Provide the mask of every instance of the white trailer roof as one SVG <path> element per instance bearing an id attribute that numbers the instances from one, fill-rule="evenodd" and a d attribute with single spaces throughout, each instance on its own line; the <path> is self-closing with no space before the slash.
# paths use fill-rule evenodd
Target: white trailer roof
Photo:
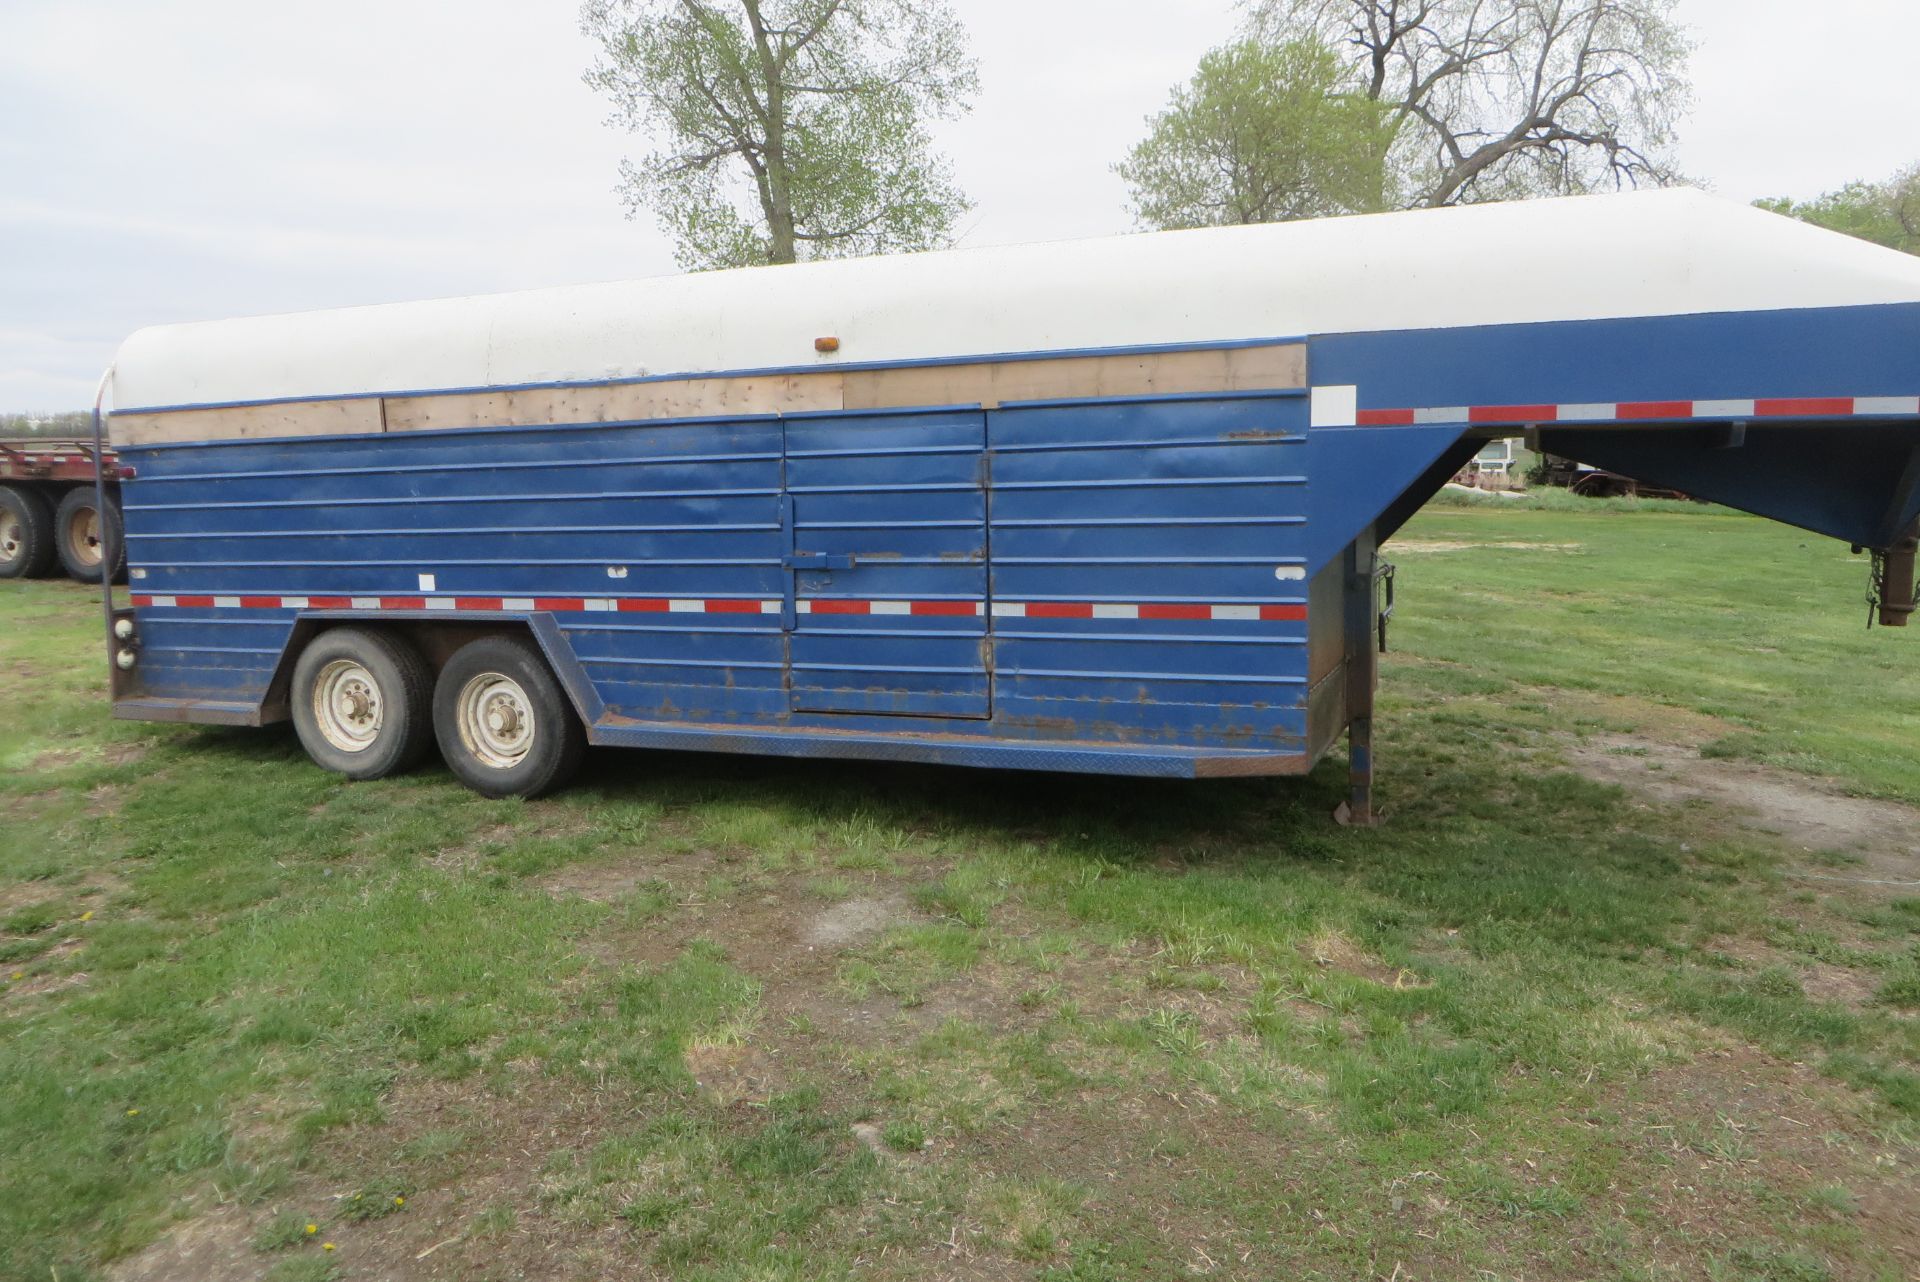
<path id="1" fill-rule="evenodd" d="M 794 265 L 152 328 L 133 334 L 116 357 L 112 397 L 119 410 L 325 397 L 1243 340 L 1317 334 L 1920 301 L 1920 259 L 1690 190 L 1670 190 Z M 837 354 L 816 355 L 815 338 L 839 337 Z"/>

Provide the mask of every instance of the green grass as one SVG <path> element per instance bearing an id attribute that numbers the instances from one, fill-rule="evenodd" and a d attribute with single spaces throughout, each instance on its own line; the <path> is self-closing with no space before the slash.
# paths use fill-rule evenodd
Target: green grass
<path id="1" fill-rule="evenodd" d="M 1399 609 L 1383 674 L 1378 830 L 1333 827 L 1343 768 L 1335 758 L 1306 780 L 1172 784 L 658 754 L 599 753 L 571 793 L 534 804 L 476 799 L 440 771 L 354 786 L 308 767 L 288 734 L 114 724 L 99 692 L 96 600 L 69 584 L 5 584 L 0 602 L 0 1279 L 92 1279 L 186 1223 L 230 1243 L 235 1277 L 406 1276 L 428 1266 L 473 1278 L 642 1275 L 715 1280 L 968 1274 L 1080 1281 L 1171 1277 L 1894 1278 L 1911 1266 L 1898 1209 L 1920 1197 L 1920 898 L 1844 856 L 1795 851 L 1706 804 L 1654 804 L 1571 769 L 1575 743 L 1614 743 L 1629 761 L 1676 743 L 1723 764 L 1816 776 L 1862 795 L 1920 802 L 1912 637 L 1864 628 L 1864 567 L 1830 542 L 1692 505 L 1467 501 L 1430 508 L 1402 536 Z M 808 924 L 849 899 L 887 906 L 864 937 L 816 947 Z"/>

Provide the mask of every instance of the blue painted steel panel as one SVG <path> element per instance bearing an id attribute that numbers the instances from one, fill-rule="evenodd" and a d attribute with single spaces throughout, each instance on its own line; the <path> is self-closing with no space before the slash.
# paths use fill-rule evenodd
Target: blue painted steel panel
<path id="1" fill-rule="evenodd" d="M 984 413 L 967 412 L 794 418 L 786 425 L 786 492 L 790 495 L 796 608 L 789 642 L 793 707 L 796 711 L 901 714 L 986 718 L 991 708 L 986 649 L 987 544 Z M 914 613 L 935 603 L 969 606 L 969 613 Z"/>
<path id="2" fill-rule="evenodd" d="M 881 735 L 1164 746 L 1186 752 L 1299 753 L 1304 735 L 1307 486 L 1303 397 L 1254 395 L 1026 407 L 459 431 L 338 439 L 241 441 L 129 449 L 139 475 L 124 490 L 136 593 L 181 602 L 140 608 L 145 696 L 259 701 L 300 609 L 267 607 L 291 597 L 326 617 L 534 618 L 589 686 L 599 742 L 673 723 Z M 1175 754 L 1151 770 L 1191 774 L 1191 758 Z M 1278 602 L 1288 617 L 1257 617 Z"/>
<path id="3" fill-rule="evenodd" d="M 1920 304 L 1894 305 L 1513 325 L 1320 336 L 1311 340 L 1309 363 L 1315 385 L 1356 384 L 1362 410 L 1434 406 L 1847 396 L 1916 396 L 1916 353 L 1920 353 Z"/>

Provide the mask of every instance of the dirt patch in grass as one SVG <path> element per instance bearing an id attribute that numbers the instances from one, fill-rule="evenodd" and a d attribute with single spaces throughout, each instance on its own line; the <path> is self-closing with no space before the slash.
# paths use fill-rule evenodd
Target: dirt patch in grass
<path id="1" fill-rule="evenodd" d="M 267 1263 L 250 1246 L 254 1227 L 247 1214 L 231 1204 L 175 1227 L 171 1232 L 143 1250 L 114 1264 L 105 1273 L 110 1282 L 183 1282 L 186 1278 L 200 1282 L 252 1282 L 263 1274 Z"/>
<path id="2" fill-rule="evenodd" d="M 1841 1004 L 1858 1011 L 1874 1000 L 1878 985 L 1877 977 L 1824 961 L 1794 955 L 1754 939 L 1723 936 L 1707 941 L 1705 948 L 1734 959 L 1753 969 L 1777 967 L 1790 971 L 1795 975 L 1807 997 L 1813 1000 Z"/>
<path id="3" fill-rule="evenodd" d="M 624 860 L 617 863 L 569 865 L 539 880 L 541 887 L 555 896 L 570 896 L 602 903 L 611 903 L 623 899 L 645 883 L 666 880 L 662 873 L 677 870 L 671 866 L 643 860 Z"/>
<path id="4" fill-rule="evenodd" d="M 800 939 L 809 948 L 819 948 L 837 951 L 855 945 L 913 919 L 904 901 L 896 895 L 882 898 L 854 898 L 832 905 L 816 914 L 800 927 Z"/>
<path id="5" fill-rule="evenodd" d="M 129 764 L 145 757 L 150 749 L 146 743 L 121 741 L 104 744 L 97 749 L 86 747 L 51 749 L 40 752 L 27 767 L 29 773 L 50 772 L 92 761 L 114 766 Z"/>
<path id="6" fill-rule="evenodd" d="M 1838 1186 L 1858 1205 L 1847 1221 L 1867 1240 L 1898 1259 L 1909 1276 L 1920 1267 L 1920 1217 L 1912 1213 L 1920 1195 L 1913 1169 L 1920 1147 L 1876 1131 L 1866 1104 L 1804 1065 L 1783 1063 L 1747 1046 L 1727 1045 L 1706 1051 L 1692 1062 L 1653 1073 L 1626 1089 L 1621 1133 L 1636 1136 L 1651 1162 L 1638 1191 L 1671 1230 L 1656 1241 L 1689 1241 L 1693 1249 L 1735 1246 L 1778 1214 L 1764 1203 L 1763 1181 L 1778 1193 L 1809 1195 L 1814 1189 Z M 1698 1261 L 1692 1251 L 1669 1262 L 1677 1269 Z"/>
<path id="7" fill-rule="evenodd" d="M 1393 967 L 1356 944 L 1345 936 L 1336 932 L 1317 935 L 1302 947 L 1302 951 L 1317 967 L 1339 971 L 1394 988 L 1427 987 L 1427 982 L 1410 970 Z"/>
<path id="8" fill-rule="evenodd" d="M 1804 852 L 1842 851 L 1861 857 L 1852 871 L 1819 873 L 1802 869 L 1796 875 L 1908 895 L 1920 886 L 1920 851 L 1910 835 L 1920 831 L 1920 809 L 1890 801 L 1852 797 L 1808 777 L 1749 763 L 1702 757 L 1697 750 L 1637 735 L 1607 734 L 1592 736 L 1566 749 L 1573 766 L 1590 778 L 1621 785 L 1640 796 L 1665 804 L 1711 803 L 1747 830 L 1773 836 Z"/>

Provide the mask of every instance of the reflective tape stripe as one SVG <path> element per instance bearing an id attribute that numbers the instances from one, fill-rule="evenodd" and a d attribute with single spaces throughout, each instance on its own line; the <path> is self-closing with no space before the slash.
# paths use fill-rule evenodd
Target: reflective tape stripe
<path id="1" fill-rule="evenodd" d="M 389 611 L 399 612 L 546 613 L 622 612 L 626 613 L 780 614 L 784 603 L 778 598 L 626 598 L 437 596 L 345 596 L 132 594 L 131 603 L 138 608 L 178 608 Z M 1306 619 L 1306 605 L 1296 602 L 1160 602 L 1026 601 L 880 600 L 845 598 L 805 598 L 794 602 L 798 614 L 813 616 L 976 617 L 1082 620 L 1292 621 Z"/>
<path id="2" fill-rule="evenodd" d="M 1354 415 L 1358 426 L 1456 425 L 1460 424 L 1516 426 L 1557 422 L 1578 423 L 1770 417 L 1805 418 L 1920 416 L 1920 396 L 1886 397 L 1817 397 L 1467 406 L 1460 407 L 1360 409 Z"/>

